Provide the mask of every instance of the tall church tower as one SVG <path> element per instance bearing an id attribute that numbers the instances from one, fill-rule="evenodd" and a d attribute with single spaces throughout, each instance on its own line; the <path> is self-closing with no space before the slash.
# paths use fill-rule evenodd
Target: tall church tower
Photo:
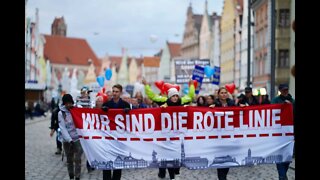
<path id="1" fill-rule="evenodd" d="M 67 33 L 67 25 L 65 23 L 63 15 L 61 18 L 55 18 L 52 24 L 51 29 L 51 35 L 57 35 L 66 37 Z"/>

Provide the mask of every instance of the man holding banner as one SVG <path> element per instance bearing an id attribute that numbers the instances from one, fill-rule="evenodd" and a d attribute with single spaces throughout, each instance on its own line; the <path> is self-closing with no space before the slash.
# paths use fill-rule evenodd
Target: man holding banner
<path id="1" fill-rule="evenodd" d="M 109 101 L 108 101 L 102 105 L 102 110 L 106 112 L 109 110 L 107 109 L 124 109 L 124 113 L 128 113 L 130 109 L 130 104 L 127 102 L 123 100 L 120 97 L 122 93 L 123 88 L 122 87 L 120 84 L 117 84 L 112 87 L 112 99 Z M 115 169 L 117 170 L 113 170 L 113 175 L 111 175 L 111 170 L 103 170 L 103 180 L 120 180 L 121 178 L 121 169 Z"/>
<path id="2" fill-rule="evenodd" d="M 293 106 L 293 112 L 294 114 L 295 105 L 295 101 L 289 93 L 289 88 L 287 84 L 280 84 L 278 88 L 280 92 L 280 95 L 274 98 L 271 103 L 274 104 L 284 104 L 282 103 L 292 104 Z M 281 162 L 283 163 L 278 163 L 276 164 L 279 177 L 279 180 L 288 180 L 287 176 L 287 172 L 290 164 L 290 162 Z"/>

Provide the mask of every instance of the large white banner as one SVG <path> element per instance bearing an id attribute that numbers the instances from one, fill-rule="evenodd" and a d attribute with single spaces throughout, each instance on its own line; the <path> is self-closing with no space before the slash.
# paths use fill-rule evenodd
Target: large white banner
<path id="1" fill-rule="evenodd" d="M 124 114 L 122 110 L 110 110 L 106 113 L 100 109 L 78 108 L 73 108 L 71 112 L 80 137 L 81 143 L 86 156 L 92 166 L 98 169 L 108 169 L 178 167 L 182 166 L 192 169 L 198 169 L 262 164 L 292 161 L 293 147 L 294 143 L 292 106 L 288 104 L 274 104 L 239 108 L 241 107 L 219 108 L 193 107 L 176 107 L 143 109 L 131 110 L 129 114 Z"/>

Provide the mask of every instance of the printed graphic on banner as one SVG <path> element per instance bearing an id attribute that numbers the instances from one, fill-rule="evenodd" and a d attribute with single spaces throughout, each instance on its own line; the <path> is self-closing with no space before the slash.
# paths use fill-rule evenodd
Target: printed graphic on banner
<path id="1" fill-rule="evenodd" d="M 192 75 L 192 79 L 195 80 L 199 81 L 198 82 L 197 87 L 195 87 L 195 93 L 198 94 L 199 94 L 201 87 L 204 76 L 204 67 L 197 65 L 195 65 Z"/>
<path id="2" fill-rule="evenodd" d="M 175 68 L 176 84 L 181 84 L 188 83 L 191 78 L 192 78 L 193 72 L 195 65 L 198 65 L 204 67 L 207 65 L 210 65 L 210 60 L 208 59 L 176 59 L 175 62 Z M 209 78 L 205 77 L 204 76 L 202 84 L 203 83 L 209 83 L 211 82 Z"/>
<path id="3" fill-rule="evenodd" d="M 219 87 L 220 81 L 220 67 L 216 66 L 214 66 L 215 71 L 214 72 L 216 73 L 213 74 L 212 83 L 213 84 L 218 85 Z"/>
<path id="4" fill-rule="evenodd" d="M 92 166 L 98 169 L 120 169 L 133 168 L 186 167 L 190 169 L 198 169 L 252 165 L 292 161 L 294 140 L 293 135 L 293 113 L 291 104 L 270 104 L 272 105 L 250 106 L 241 108 L 237 107 L 216 108 L 198 107 L 181 107 L 151 108 L 131 110 L 129 114 L 124 114 L 122 109 L 111 109 L 106 113 L 100 109 L 80 108 L 73 108 L 71 112 L 77 131 L 80 136 L 80 141 L 87 159 Z"/>

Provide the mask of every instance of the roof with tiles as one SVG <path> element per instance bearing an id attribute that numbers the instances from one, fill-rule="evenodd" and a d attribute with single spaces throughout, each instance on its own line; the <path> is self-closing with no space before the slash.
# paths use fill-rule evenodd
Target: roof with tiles
<path id="1" fill-rule="evenodd" d="M 93 63 L 96 67 L 99 67 L 101 63 L 90 46 L 85 39 L 77 38 L 73 38 L 60 36 L 50 35 L 44 35 L 45 39 L 44 54 L 45 59 L 49 59 L 51 63 L 59 64 L 82 65 L 89 65 L 88 60 L 89 59 L 91 59 Z"/>
<path id="2" fill-rule="evenodd" d="M 169 50 L 171 57 L 172 58 L 181 56 L 181 43 L 173 43 L 167 42 L 169 49 Z"/>
<path id="3" fill-rule="evenodd" d="M 160 65 L 160 57 L 143 57 L 143 61 L 144 67 L 159 67 Z"/>

